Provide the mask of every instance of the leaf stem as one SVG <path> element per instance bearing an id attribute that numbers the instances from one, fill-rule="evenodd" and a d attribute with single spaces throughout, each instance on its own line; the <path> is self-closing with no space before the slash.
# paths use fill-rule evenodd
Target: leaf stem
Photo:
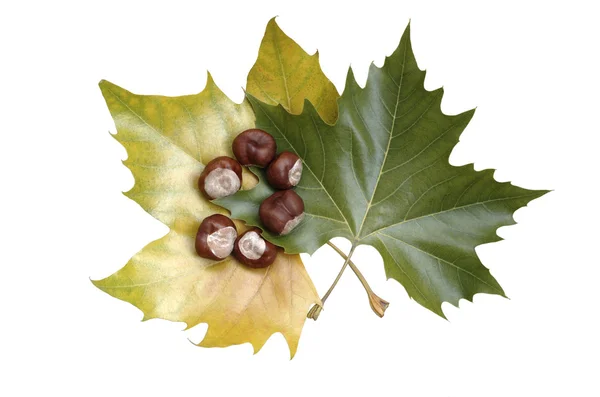
<path id="1" fill-rule="evenodd" d="M 388 307 L 389 303 L 378 296 L 374 293 L 364 276 L 357 267 L 351 260 L 348 260 L 348 264 L 360 281 L 366 291 L 369 298 L 369 302 L 372 309 L 379 317 L 383 317 L 385 311 Z M 338 247 L 329 241 L 327 244 L 333 248 L 343 259 L 348 259 L 348 256 Z"/>
<path id="2" fill-rule="evenodd" d="M 337 284 L 350 261 L 350 258 L 354 252 L 355 246 L 353 245 L 350 250 L 349 255 L 345 257 L 345 261 L 340 271 L 335 279 L 333 283 L 325 294 L 321 299 L 322 305 L 316 304 L 308 311 L 307 317 L 312 319 L 317 320 L 325 302 Z"/>
<path id="3" fill-rule="evenodd" d="M 353 262 L 350 259 L 355 249 L 355 245 L 352 246 L 348 255 L 345 254 L 341 249 L 331 242 L 326 243 L 335 250 L 345 261 L 334 282 L 322 299 L 322 303 L 324 304 L 326 300 L 336 285 L 348 265 L 349 265 L 362 284 L 366 291 L 368 296 L 370 305 L 372 309 L 379 317 L 383 317 L 385 311 L 389 305 L 389 303 L 378 296 L 374 293 L 363 275 Z M 319 305 L 314 305 L 308 313 L 307 317 L 316 320 L 318 317 L 323 307 Z"/>

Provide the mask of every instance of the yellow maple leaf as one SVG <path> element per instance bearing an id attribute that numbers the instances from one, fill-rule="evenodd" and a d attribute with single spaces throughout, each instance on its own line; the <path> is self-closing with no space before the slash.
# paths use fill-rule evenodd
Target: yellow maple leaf
<path id="1" fill-rule="evenodd" d="M 103 280 L 93 281 L 96 286 L 111 295 L 134 305 L 143 311 L 144 319 L 157 318 L 185 322 L 189 328 L 203 322 L 209 325 L 206 336 L 199 345 L 207 347 L 221 347 L 250 342 L 256 353 L 273 333 L 281 332 L 288 343 L 292 357 L 295 353 L 308 308 L 311 304 L 320 302 L 316 291 L 298 255 L 288 255 L 280 251 L 274 264 L 265 269 L 248 269 L 231 257 L 218 263 L 198 256 L 194 249 L 195 236 L 200 222 L 208 215 L 227 212 L 206 200 L 198 191 L 197 180 L 205 164 L 216 156 L 231 155 L 231 141 L 241 131 L 254 126 L 254 115 L 248 102 L 235 104 L 217 87 L 209 74 L 206 87 L 200 94 L 175 97 L 137 95 L 106 81 L 99 84 L 117 128 L 116 139 L 127 149 L 128 157 L 124 163 L 133 173 L 136 185 L 124 194 L 138 203 L 147 212 L 170 228 L 169 234 L 143 248 L 121 270 Z M 244 188 L 252 187 L 256 182 L 252 174 L 244 171 Z M 237 222 L 238 229 L 244 230 L 243 223 Z"/>

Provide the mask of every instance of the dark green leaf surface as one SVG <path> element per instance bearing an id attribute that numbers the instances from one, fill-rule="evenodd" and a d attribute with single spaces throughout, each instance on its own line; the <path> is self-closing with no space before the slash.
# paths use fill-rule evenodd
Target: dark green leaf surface
<path id="1" fill-rule="evenodd" d="M 264 232 L 267 238 L 290 253 L 313 252 L 333 237 L 347 237 L 354 246 L 365 244 L 374 246 L 383 256 L 387 277 L 397 279 L 417 302 L 442 316 L 441 304 L 445 301 L 457 305 L 460 298 L 472 300 L 473 295 L 480 292 L 504 295 L 502 288 L 478 259 L 475 249 L 476 245 L 497 241 L 496 228 L 514 223 L 512 212 L 547 192 L 529 190 L 493 180 L 493 170 L 475 171 L 472 164 L 458 167 L 449 165 L 448 157 L 473 115 L 473 110 L 454 116 L 444 115 L 440 109 L 443 90 L 428 91 L 424 89 L 425 72 L 418 68 L 411 46 L 408 27 L 398 47 L 381 68 L 371 65 L 366 86 L 361 89 L 350 70 L 345 89 L 339 101 L 339 120 L 332 126 L 323 122 L 312 104 L 306 101 L 302 115 L 291 115 L 280 106 L 267 105 L 248 95 L 257 117 L 257 126 L 275 136 L 279 151 L 288 150 L 297 153 L 304 161 L 304 175 L 296 190 L 306 203 L 306 219 L 289 236 L 280 237 Z M 255 188 L 217 201 L 236 217 L 259 227 L 258 205 L 274 191 L 267 185 L 262 171 L 255 170 L 261 181 Z"/>

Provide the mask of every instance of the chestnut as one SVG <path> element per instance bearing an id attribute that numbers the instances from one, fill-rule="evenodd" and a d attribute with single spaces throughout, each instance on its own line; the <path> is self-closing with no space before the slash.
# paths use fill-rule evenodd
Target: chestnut
<path id="1" fill-rule="evenodd" d="M 199 188 L 206 197 L 211 200 L 231 195 L 239 190 L 242 183 L 242 169 L 240 164 L 235 160 L 226 156 L 222 156 L 214 159 L 209 162 L 204 169 L 199 178 L 198 183 Z"/>
<path id="2" fill-rule="evenodd" d="M 233 250 L 235 258 L 242 263 L 252 268 L 263 268 L 272 264 L 277 256 L 277 249 L 275 245 L 267 241 L 261 237 L 261 229 L 254 227 L 239 236 L 235 242 Z"/>
<path id="3" fill-rule="evenodd" d="M 299 195 L 292 190 L 283 190 L 274 193 L 262 202 L 259 209 L 259 216 L 266 229 L 279 235 L 285 235 L 291 232 L 302 220 L 304 216 L 304 204 Z"/>
<path id="4" fill-rule="evenodd" d="M 259 129 L 249 129 L 244 131 L 235 138 L 232 145 L 232 149 L 235 156 L 240 163 L 245 166 L 256 165 L 254 166 L 265 167 L 274 159 L 276 152 L 276 143 L 274 138 L 268 133 Z"/>
<path id="5" fill-rule="evenodd" d="M 235 225 L 232 220 L 225 216 L 220 214 L 214 214 L 204 219 L 201 224 L 196 235 L 195 248 L 198 255 L 204 258 L 216 260 L 220 260 L 225 258 L 231 254 L 237 235 L 237 230 Z"/>
<path id="6" fill-rule="evenodd" d="M 303 166 L 302 161 L 296 154 L 287 151 L 283 151 L 269 164 L 266 174 L 269 184 L 276 189 L 288 189 L 298 184 L 301 178 Z"/>

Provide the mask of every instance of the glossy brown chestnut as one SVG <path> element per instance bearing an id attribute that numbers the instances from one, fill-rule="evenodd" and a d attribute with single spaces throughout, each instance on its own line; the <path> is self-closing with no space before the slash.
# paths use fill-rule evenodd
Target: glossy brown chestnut
<path id="1" fill-rule="evenodd" d="M 253 166 L 266 167 L 272 161 L 276 153 L 276 143 L 274 138 L 268 133 L 259 129 L 250 129 L 244 131 L 235 138 L 232 145 L 232 149 L 235 156 L 240 163 L 245 166 L 255 165 Z"/>
<path id="2" fill-rule="evenodd" d="M 236 239 L 234 246 L 234 256 L 242 263 L 253 268 L 261 268 L 266 267 L 272 264 L 276 258 L 277 252 L 276 246 L 261 237 L 261 230 L 258 228 L 251 228 Z"/>
<path id="3" fill-rule="evenodd" d="M 302 220 L 304 216 L 304 204 L 299 195 L 292 190 L 283 190 L 274 193 L 261 203 L 259 210 L 259 216 L 265 228 L 273 233 L 281 235 L 285 235 L 291 232 Z"/>
<path id="4" fill-rule="evenodd" d="M 297 155 L 291 152 L 285 151 L 279 154 L 269 165 L 266 173 L 269 184 L 276 189 L 288 189 L 298 184 L 301 178 L 303 166 L 302 161 Z"/>
<path id="5" fill-rule="evenodd" d="M 222 156 L 214 159 L 207 164 L 200 176 L 198 182 L 199 188 L 206 197 L 211 200 L 231 195 L 240 189 L 242 182 L 242 169 L 240 164 L 235 160 L 226 156 Z"/>
<path id="6" fill-rule="evenodd" d="M 209 259 L 220 260 L 230 255 L 233 249 L 235 241 L 237 237 L 237 230 L 235 224 L 226 216 L 219 214 L 214 214 L 204 219 L 201 224 L 196 235 L 195 248 L 199 256 Z"/>

